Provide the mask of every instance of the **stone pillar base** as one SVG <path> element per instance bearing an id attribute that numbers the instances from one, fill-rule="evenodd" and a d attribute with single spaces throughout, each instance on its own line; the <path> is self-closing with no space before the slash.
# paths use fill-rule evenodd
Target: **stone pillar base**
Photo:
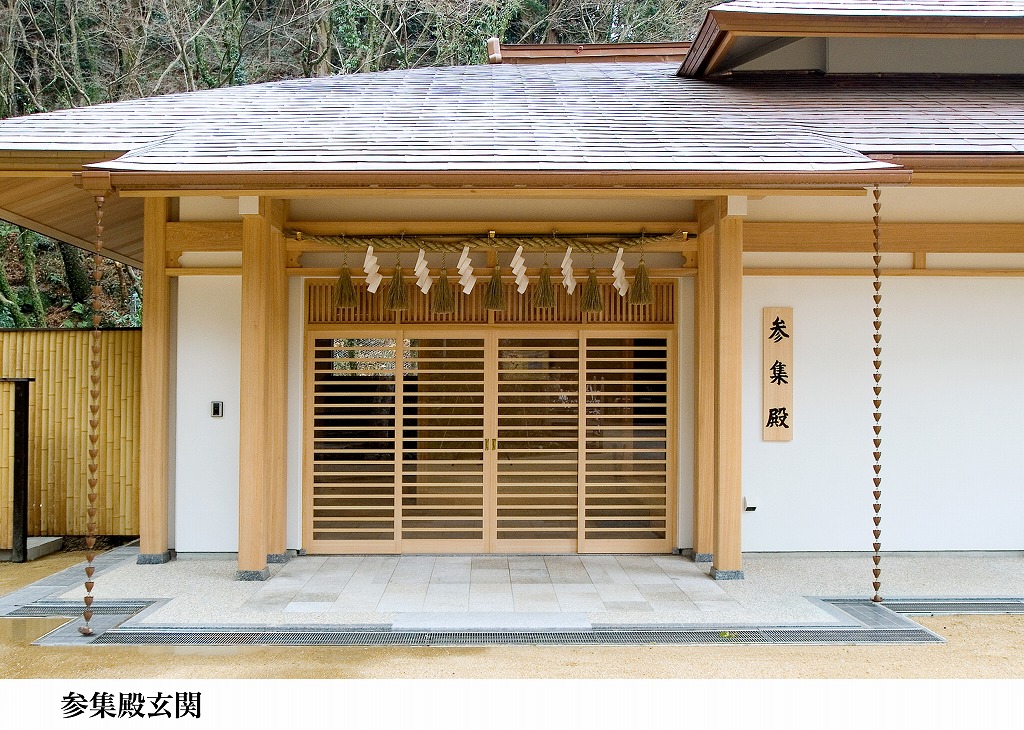
<path id="1" fill-rule="evenodd" d="M 720 570 L 712 567 L 710 573 L 711 577 L 716 580 L 744 580 L 744 574 L 742 570 Z"/>
<path id="2" fill-rule="evenodd" d="M 261 570 L 236 570 L 235 579 L 241 581 L 264 581 L 269 579 L 270 573 L 268 567 Z"/>
<path id="3" fill-rule="evenodd" d="M 709 563 L 713 561 L 713 553 L 693 553 L 693 562 L 698 563 Z"/>
<path id="4" fill-rule="evenodd" d="M 277 554 L 267 554 L 267 562 L 271 564 L 281 564 L 289 562 L 290 559 L 295 556 L 295 551 L 290 550 Z"/>
<path id="5" fill-rule="evenodd" d="M 172 558 L 172 551 L 168 550 L 161 553 L 149 554 L 140 553 L 137 557 L 137 564 L 144 565 L 150 565 L 168 563 Z"/>

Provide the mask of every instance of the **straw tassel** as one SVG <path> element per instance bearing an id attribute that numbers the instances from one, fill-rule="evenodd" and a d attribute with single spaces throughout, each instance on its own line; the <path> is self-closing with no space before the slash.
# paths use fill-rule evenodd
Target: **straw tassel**
<path id="1" fill-rule="evenodd" d="M 503 310 L 505 307 L 505 293 L 501 275 L 501 266 L 496 264 L 484 295 L 483 306 L 484 310 Z"/>
<path id="2" fill-rule="evenodd" d="M 632 285 L 629 289 L 627 295 L 627 300 L 630 305 L 650 305 L 653 301 L 653 292 L 651 279 L 642 255 L 640 261 L 634 273 L 634 277 Z"/>
<path id="3" fill-rule="evenodd" d="M 539 309 L 551 309 L 555 307 L 556 303 L 556 296 L 555 287 L 552 280 L 548 264 L 545 262 L 542 267 L 536 287 L 533 293 L 532 302 L 533 307 Z"/>
<path id="4" fill-rule="evenodd" d="M 599 312 L 603 310 L 603 304 L 596 269 L 592 267 L 589 271 L 588 279 L 582 290 L 580 302 L 580 310 L 583 312 Z"/>
<path id="5" fill-rule="evenodd" d="M 353 308 L 357 306 L 358 302 L 349 267 L 347 263 L 342 266 L 339 278 L 336 284 L 335 291 L 335 306 L 340 309 Z"/>
<path id="6" fill-rule="evenodd" d="M 442 268 L 437 281 L 433 288 L 433 293 L 431 299 L 431 312 L 437 314 L 447 314 L 454 313 L 456 308 L 455 295 L 454 289 L 448 278 L 447 272 L 446 268 Z"/>
<path id="7" fill-rule="evenodd" d="M 409 295 L 407 286 L 405 282 L 401 265 L 397 264 L 392 279 L 388 286 L 386 293 L 386 308 L 391 311 L 405 310 L 409 308 Z"/>

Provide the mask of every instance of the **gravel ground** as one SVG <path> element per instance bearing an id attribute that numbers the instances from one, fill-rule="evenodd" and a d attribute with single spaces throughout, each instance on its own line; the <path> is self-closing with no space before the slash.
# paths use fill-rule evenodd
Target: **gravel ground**
<path id="1" fill-rule="evenodd" d="M 1012 616 L 954 616 L 921 618 L 919 622 L 948 639 L 945 645 L 911 646 L 773 646 L 496 647 L 466 648 L 410 647 L 126 647 L 47 648 L 30 646 L 31 641 L 60 623 L 60 619 L 0 619 L 0 678 L 426 678 L 708 678 L 916 678 L 949 679 L 986 678 L 1024 679 L 1024 616 Z M 0 596 L 83 560 L 82 552 L 59 553 L 25 565 L 0 564 Z"/>
<path id="2" fill-rule="evenodd" d="M 949 644 L 924 646 L 768 646 L 507 647 L 453 648 L 425 647 L 131 647 L 46 648 L 29 646 L 32 639 L 61 623 L 52 619 L 0 619 L 0 663 L 3 678 L 359 678 L 363 679 L 478 678 L 503 679 L 548 678 L 703 678 L 707 679 L 830 678 L 1024 679 L 1024 616 L 955 616 L 924 619 L 920 622 L 947 638 Z"/>

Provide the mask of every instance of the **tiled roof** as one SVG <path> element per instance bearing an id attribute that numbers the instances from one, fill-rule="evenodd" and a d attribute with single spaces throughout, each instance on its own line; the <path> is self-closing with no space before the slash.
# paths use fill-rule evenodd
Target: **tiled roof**
<path id="1" fill-rule="evenodd" d="M 975 0 L 971 2 L 955 0 L 819 0 L 812 2 L 802 0 L 734 0 L 711 8 L 716 11 L 763 13 L 892 16 L 957 16 L 980 17 L 1024 17 L 1024 2 L 1008 0 Z"/>
<path id="2" fill-rule="evenodd" d="M 1024 153 L 1024 85 L 1019 79 L 894 77 L 834 80 L 797 76 L 711 82 L 677 77 L 672 63 L 624 63 L 620 64 L 500 65 L 423 69 L 296 80 L 144 99 L 0 121 L 0 149 L 55 150 L 126 150 L 126 155 L 97 167 L 110 170 L 169 172 L 428 172 L 465 171 L 590 172 L 617 171 L 810 173 L 879 170 L 888 166 L 864 155 L 883 152 Z"/>
<path id="3" fill-rule="evenodd" d="M 482 66 L 438 68 L 296 80 L 141 100 L 12 120 L 0 124 L 0 146 L 40 145 L 42 149 L 118 147 L 135 149 L 102 167 L 107 169 L 187 172 L 208 171 L 575 171 L 831 171 L 872 169 L 882 165 L 806 130 L 761 119 L 756 127 L 724 110 L 718 110 L 701 88 L 676 79 L 673 64 L 597 64 L 584 66 Z"/>
<path id="4" fill-rule="evenodd" d="M 750 118 L 767 118 L 811 130 L 863 154 L 1024 154 L 1024 79 L 1015 77 L 906 75 L 825 77 L 814 75 L 738 74 L 715 81 L 696 82 L 716 87 L 720 105 L 743 111 Z"/>

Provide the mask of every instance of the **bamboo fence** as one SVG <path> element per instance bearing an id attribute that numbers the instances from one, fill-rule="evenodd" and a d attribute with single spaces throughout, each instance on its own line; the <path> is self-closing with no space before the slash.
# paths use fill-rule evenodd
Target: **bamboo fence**
<path id="1" fill-rule="evenodd" d="M 29 536 L 86 535 L 88 435 L 89 330 L 6 330 L 0 332 L 0 377 L 34 377 L 29 396 Z M 138 457 L 140 422 L 141 331 L 136 330 L 105 330 L 101 332 L 99 474 L 98 533 L 108 535 L 137 535 L 139 531 L 138 484 Z M 0 384 L 0 549 L 11 548 L 13 444 L 13 386 Z"/>

